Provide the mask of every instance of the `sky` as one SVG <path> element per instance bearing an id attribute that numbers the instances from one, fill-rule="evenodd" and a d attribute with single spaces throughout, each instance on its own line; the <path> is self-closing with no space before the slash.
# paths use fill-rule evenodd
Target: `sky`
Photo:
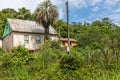
<path id="1" fill-rule="evenodd" d="M 91 22 L 95 20 L 100 20 L 105 17 L 109 17 L 114 23 L 115 21 L 115 23 L 120 25 L 120 0 L 68 0 L 69 2 L 69 21 L 72 22 L 85 22 L 83 21 Z M 5 8 L 12 8 L 16 10 L 17 10 L 22 7 L 24 7 L 28 9 L 33 13 L 38 5 L 40 3 L 46 0 L 1 0 L 0 3 L 0 10 L 4 9 Z M 51 0 L 52 3 L 57 6 L 59 13 L 59 19 L 63 19 L 61 20 L 66 21 L 66 8 L 65 4 L 66 0 Z"/>

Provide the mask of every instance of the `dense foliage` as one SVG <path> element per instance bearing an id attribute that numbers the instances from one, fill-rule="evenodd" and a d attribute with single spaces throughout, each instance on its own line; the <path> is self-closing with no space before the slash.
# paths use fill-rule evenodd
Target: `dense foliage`
<path id="1" fill-rule="evenodd" d="M 24 80 L 110 80 L 117 80 L 120 78 L 119 73 L 120 75 L 120 62 L 119 57 L 120 59 L 119 53 L 120 52 L 117 52 L 114 55 L 112 50 L 109 51 L 108 55 L 107 62 L 105 61 L 103 51 L 88 46 L 84 48 L 78 48 L 80 47 L 73 48 L 70 54 L 66 54 L 66 52 L 64 51 L 60 51 L 63 49 L 58 48 L 59 44 L 59 43 L 52 42 L 46 41 L 43 47 L 40 47 L 39 51 L 34 53 L 34 54 L 30 52 L 23 46 L 19 46 L 14 48 L 12 53 L 9 53 L 1 49 L 0 52 L 1 53 L 0 58 L 0 79 L 5 79 Z M 57 45 L 57 47 L 55 46 L 53 45 Z"/>
<path id="2" fill-rule="evenodd" d="M 23 46 L 19 46 L 14 48 L 12 53 L 7 52 L 1 49 L 0 50 L 0 79 L 5 80 L 13 79 L 14 80 L 119 80 L 120 76 L 120 36 L 119 38 L 120 32 L 120 27 L 114 23 L 108 18 L 103 18 L 102 20 L 98 20 L 94 21 L 91 23 L 86 22 L 82 23 L 78 22 L 79 23 L 73 22 L 69 24 L 70 28 L 70 34 L 71 38 L 75 38 L 77 40 L 77 44 L 78 44 L 74 49 L 73 47 L 70 54 L 66 54 L 66 51 L 63 49 L 61 49 L 59 43 L 46 41 L 44 45 L 35 53 L 34 54 L 30 52 L 25 48 Z M 9 9 L 3 9 L 0 13 L 0 36 L 2 36 L 3 27 L 4 27 L 6 20 L 6 18 L 15 18 L 31 20 L 35 20 L 35 15 L 30 13 L 30 11 L 24 8 L 22 8 L 17 11 L 13 9 L 7 8 Z M 67 37 L 67 26 L 65 21 L 59 20 L 57 24 L 54 24 L 55 29 L 59 32 L 61 37 Z"/>

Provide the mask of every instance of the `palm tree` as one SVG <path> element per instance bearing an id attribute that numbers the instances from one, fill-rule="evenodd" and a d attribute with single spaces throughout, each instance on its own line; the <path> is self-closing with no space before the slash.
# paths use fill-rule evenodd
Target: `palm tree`
<path id="1" fill-rule="evenodd" d="M 38 6 L 35 12 L 36 20 L 36 21 L 39 25 L 42 24 L 45 30 L 45 40 L 48 40 L 49 38 L 48 34 L 49 36 L 49 26 L 53 24 L 53 22 L 58 20 L 58 11 L 56 6 L 52 4 L 50 0 L 47 0 L 43 2 L 39 5 Z"/>
<path id="2" fill-rule="evenodd" d="M 23 7 L 19 9 L 17 13 L 17 16 L 15 16 L 19 19 L 24 19 L 31 20 L 31 12 L 27 9 L 24 7 Z"/>

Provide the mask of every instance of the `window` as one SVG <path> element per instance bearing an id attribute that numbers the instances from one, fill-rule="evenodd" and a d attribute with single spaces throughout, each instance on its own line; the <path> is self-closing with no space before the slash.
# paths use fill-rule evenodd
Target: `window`
<path id="1" fill-rule="evenodd" d="M 29 43 L 29 35 L 24 35 L 24 43 Z"/>
<path id="2" fill-rule="evenodd" d="M 40 43 L 41 42 L 40 35 L 36 35 L 36 43 Z"/>

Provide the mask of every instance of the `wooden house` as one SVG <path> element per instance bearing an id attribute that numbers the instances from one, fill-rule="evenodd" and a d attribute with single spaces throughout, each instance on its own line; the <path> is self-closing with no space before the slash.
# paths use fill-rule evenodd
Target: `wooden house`
<path id="1" fill-rule="evenodd" d="M 10 51 L 14 48 L 13 47 L 20 45 L 23 45 L 30 50 L 35 50 L 39 48 L 40 45 L 41 47 L 44 43 L 44 27 L 41 25 L 35 23 L 37 22 L 33 21 L 23 20 L 17 19 L 13 19 L 7 18 L 7 20 L 6 24 L 4 28 L 2 43 L 2 48 L 8 51 Z M 52 26 L 49 26 L 49 38 L 52 40 L 58 40 L 58 34 Z"/>

